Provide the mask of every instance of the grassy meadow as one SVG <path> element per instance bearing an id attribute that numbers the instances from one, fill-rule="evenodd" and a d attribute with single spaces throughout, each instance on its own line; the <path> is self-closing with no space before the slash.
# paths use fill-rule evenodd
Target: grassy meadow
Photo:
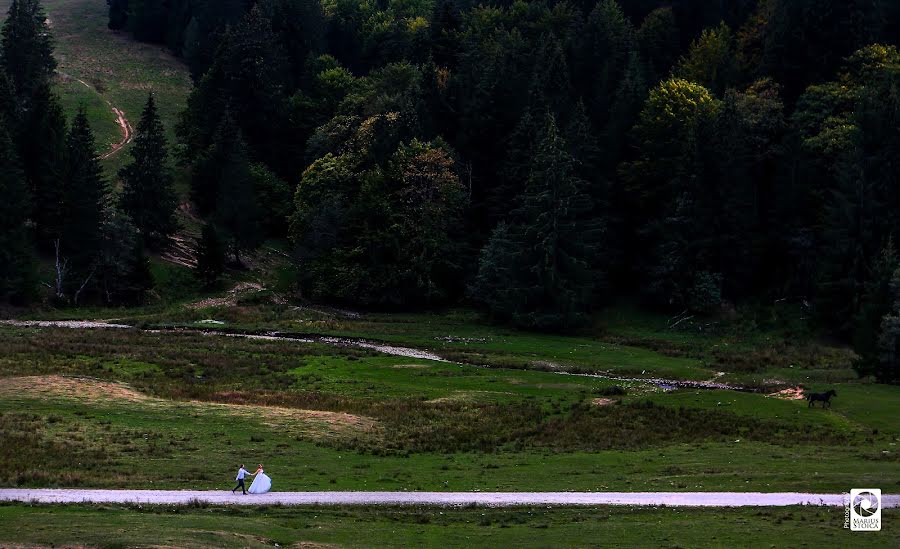
<path id="1" fill-rule="evenodd" d="M 842 510 L 805 507 L 757 509 L 702 509 L 602 507 L 579 509 L 514 508 L 510 509 L 345 508 L 279 508 L 243 509 L 210 507 L 188 508 L 140 508 L 120 506 L 0 506 L 0 543 L 79 544 L 95 547 L 146 546 L 149 539 L 157 546 L 184 547 L 374 547 L 397 546 L 438 547 L 506 546 L 519 547 L 780 547 L 846 546 L 864 537 L 866 542 L 886 547 L 900 544 L 897 528 L 869 534 L 852 533 L 842 529 Z M 896 511 L 886 511 L 885 521 L 895 522 L 900 516 Z M 697 523 L 711 526 L 698 528 Z"/>
<path id="2" fill-rule="evenodd" d="M 279 490 L 329 489 L 426 490 L 661 490 L 842 491 L 862 483 L 890 490 L 900 482 L 893 411 L 899 398 L 892 388 L 856 383 L 841 384 L 832 409 L 807 408 L 805 401 L 779 399 L 759 393 L 690 389 L 664 391 L 648 383 L 618 381 L 535 370 L 453 364 L 382 355 L 373 351 L 288 341 L 265 341 L 196 333 L 53 329 L 1 327 L 0 422 L 7 443 L 0 450 L 7 464 L 0 476 L 5 486 L 78 486 L 225 489 L 237 461 L 264 461 Z"/>

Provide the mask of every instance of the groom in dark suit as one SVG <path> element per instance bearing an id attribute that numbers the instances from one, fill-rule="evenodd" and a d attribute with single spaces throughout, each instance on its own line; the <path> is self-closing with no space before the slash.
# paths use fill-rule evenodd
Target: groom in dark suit
<path id="1" fill-rule="evenodd" d="M 236 477 L 237 485 L 232 490 L 233 494 L 237 488 L 241 488 L 243 495 L 247 494 L 244 480 L 246 475 L 251 474 L 244 468 L 244 464 L 241 464 Z"/>

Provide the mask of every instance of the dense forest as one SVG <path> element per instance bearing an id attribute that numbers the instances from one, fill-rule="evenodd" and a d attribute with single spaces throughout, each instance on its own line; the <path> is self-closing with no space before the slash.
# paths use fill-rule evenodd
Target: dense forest
<path id="1" fill-rule="evenodd" d="M 58 303 L 140 303 L 151 283 L 146 254 L 162 249 L 176 229 L 173 169 L 189 173 L 192 204 L 205 220 L 197 276 L 212 285 L 226 263 L 237 265 L 266 239 L 288 239 L 295 253 L 298 295 L 304 299 L 383 309 L 434 307 L 464 302 L 478 305 L 498 321 L 538 330 L 572 330 L 589 322 L 593 311 L 626 294 L 655 309 L 712 313 L 734 304 L 794 301 L 808 308 L 818 327 L 855 344 L 861 372 L 892 380 L 900 354 L 900 259 L 893 243 L 900 221 L 900 2 L 889 0 L 658 0 L 540 1 L 404 0 L 109 0 L 109 27 L 131 33 L 138 40 L 164 44 L 188 63 L 195 84 L 172 144 L 167 142 L 151 95 L 140 121 L 131 161 L 113 182 L 104 179 L 84 112 L 67 122 L 52 92 L 52 41 L 38 0 L 14 0 L 3 30 L 0 149 L 0 225 L 0 296 L 15 303 L 35 299 L 42 281 Z M 35 277 L 35 257 L 52 257 L 57 275 L 52 285 Z"/>

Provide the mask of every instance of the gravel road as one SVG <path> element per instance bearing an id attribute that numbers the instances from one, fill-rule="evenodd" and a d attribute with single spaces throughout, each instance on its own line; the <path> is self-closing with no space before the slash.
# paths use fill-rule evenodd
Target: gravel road
<path id="1" fill-rule="evenodd" d="M 742 507 L 799 505 L 844 506 L 847 496 L 843 494 L 730 492 L 273 492 L 261 495 L 233 495 L 228 491 L 107 490 L 73 489 L 0 489 L 0 501 L 15 501 L 45 503 L 128 503 L 181 505 L 199 502 L 218 505 L 415 505 L 456 506 L 474 505 L 492 507 L 538 505 L 574 506 L 611 505 L 701 507 Z M 900 495 L 884 495 L 883 507 L 900 507 Z"/>

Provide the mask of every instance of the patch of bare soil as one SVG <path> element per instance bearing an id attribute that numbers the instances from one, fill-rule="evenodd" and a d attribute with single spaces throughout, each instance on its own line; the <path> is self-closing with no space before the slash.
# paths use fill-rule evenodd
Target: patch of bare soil
<path id="1" fill-rule="evenodd" d="M 190 529 L 186 531 L 195 535 L 200 539 L 211 537 L 220 539 L 220 543 L 230 545 L 237 544 L 243 547 L 271 547 L 272 543 L 264 537 L 256 535 L 237 532 L 197 529 Z M 209 543 L 196 543 L 188 542 L 188 545 L 170 546 L 174 549 L 189 549 L 196 548 L 200 549 L 209 547 Z M 156 549 L 163 549 L 165 546 L 152 546 Z"/>
<path id="2" fill-rule="evenodd" d="M 451 394 L 446 396 L 428 400 L 425 402 L 434 404 L 438 403 L 459 402 L 471 402 L 479 400 L 479 398 L 488 395 L 513 394 L 508 392 L 477 390 L 472 390 L 468 391 L 456 391 Z"/>
<path id="3" fill-rule="evenodd" d="M 133 129 L 129 121 L 122 110 L 114 106 L 107 100 L 107 103 L 115 115 L 117 123 L 122 131 L 123 136 L 122 141 L 116 144 L 113 144 L 110 150 L 101 156 L 102 159 L 106 159 L 114 155 L 133 140 Z"/>
<path id="4" fill-rule="evenodd" d="M 262 284 L 255 282 L 242 282 L 237 284 L 227 292 L 227 296 L 206 298 L 198 301 L 187 304 L 186 307 L 193 309 L 200 309 L 213 307 L 236 306 L 238 298 L 243 295 L 262 291 L 266 289 Z"/>
<path id="5" fill-rule="evenodd" d="M 50 375 L 6 378 L 0 385 L 0 398 L 13 400 L 18 398 L 63 399 L 112 404 L 117 403 L 137 404 L 153 410 L 170 410 L 182 415 L 221 414 L 253 420 L 271 427 L 314 438 L 330 438 L 338 436 L 349 436 L 375 432 L 379 427 L 378 422 L 372 418 L 347 413 L 299 409 L 283 407 L 189 401 L 182 402 L 153 397 L 140 392 L 122 383 L 106 381 L 87 377 L 74 377 Z"/>
<path id="6" fill-rule="evenodd" d="M 607 406 L 615 404 L 616 400 L 608 398 L 595 398 L 591 401 L 594 406 Z"/>
<path id="7" fill-rule="evenodd" d="M 781 399 L 788 400 L 802 400 L 807 397 L 805 397 L 803 388 L 799 386 L 793 387 L 784 389 L 773 393 L 768 394 L 768 396 Z"/>

